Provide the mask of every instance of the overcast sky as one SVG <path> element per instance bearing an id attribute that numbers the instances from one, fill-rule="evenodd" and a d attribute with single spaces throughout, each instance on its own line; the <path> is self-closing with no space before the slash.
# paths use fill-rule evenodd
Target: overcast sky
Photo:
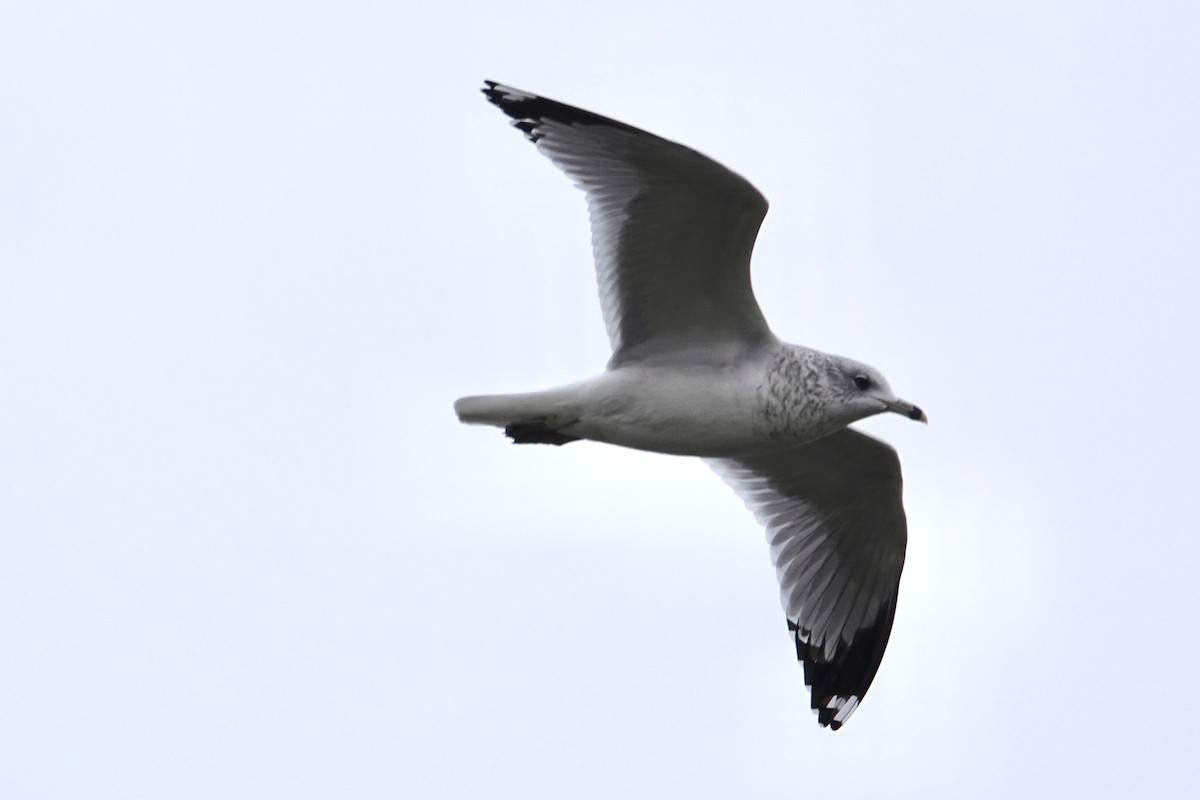
<path id="1" fill-rule="evenodd" d="M 263 798 L 1183 797 L 1196 790 L 1200 432 L 1200 6 L 1193 2 L 615 3 L 4 2 L 0 2 L 0 772 L 6 797 Z M 754 258 L 754 284 L 766 316 L 780 337 L 870 362 L 931 418 L 926 427 L 889 415 L 861 425 L 898 447 L 905 471 L 910 545 L 892 640 L 870 695 L 841 732 L 818 728 L 787 633 L 762 531 L 736 497 L 699 462 L 596 446 L 512 447 L 497 431 L 458 425 L 451 402 L 463 394 L 540 389 L 598 372 L 609 355 L 595 293 L 584 198 L 477 93 L 485 77 L 584 107 L 696 147 L 749 178 L 772 202 Z"/>

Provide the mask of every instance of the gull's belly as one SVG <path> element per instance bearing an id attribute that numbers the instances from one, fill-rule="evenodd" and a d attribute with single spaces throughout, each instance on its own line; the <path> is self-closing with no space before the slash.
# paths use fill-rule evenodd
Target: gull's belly
<path id="1" fill-rule="evenodd" d="M 762 415 L 759 395 L 764 374 L 760 365 L 752 363 L 738 366 L 691 365 L 668 367 L 631 366 L 614 370 L 577 386 L 580 405 L 579 420 L 564 431 L 586 438 L 641 450 L 680 455 L 719 457 L 762 450 L 773 445 Z"/>

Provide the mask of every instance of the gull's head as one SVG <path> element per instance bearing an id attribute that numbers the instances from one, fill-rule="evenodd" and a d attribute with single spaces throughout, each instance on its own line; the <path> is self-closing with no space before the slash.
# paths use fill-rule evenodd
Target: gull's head
<path id="1" fill-rule="evenodd" d="M 884 412 L 898 413 L 910 419 L 926 423 L 928 418 L 919 407 L 896 396 L 884 377 L 874 368 L 847 358 L 835 357 L 830 365 L 829 379 L 842 405 L 858 419 Z"/>

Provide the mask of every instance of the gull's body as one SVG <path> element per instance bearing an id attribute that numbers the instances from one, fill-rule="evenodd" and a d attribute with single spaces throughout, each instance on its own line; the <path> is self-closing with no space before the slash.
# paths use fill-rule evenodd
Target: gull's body
<path id="1" fill-rule="evenodd" d="M 584 439 L 656 452 L 705 458 L 740 495 L 766 527 L 788 621 L 821 724 L 838 728 L 857 706 L 877 671 L 891 628 L 906 539 L 899 462 L 891 447 L 845 426 L 867 416 L 890 410 L 924 421 L 923 412 L 896 397 L 880 374 L 865 364 L 779 341 L 767 326 L 751 290 L 748 259 L 768 204 L 748 182 L 701 154 L 630 126 L 489 81 L 483 93 L 587 193 L 601 301 L 613 355 L 604 373 L 576 384 L 534 393 L 461 398 L 454 407 L 462 422 L 501 426 L 515 442 L 558 444 Z"/>
<path id="2" fill-rule="evenodd" d="M 657 363 L 635 362 L 612 367 L 595 378 L 537 393 L 462 398 L 455 407 L 463 421 L 509 427 L 523 422 L 537 425 L 526 432 L 603 442 L 636 449 L 675 455 L 724 458 L 803 444 L 825 436 L 876 410 L 867 403 L 867 414 L 855 405 L 832 407 L 819 393 L 793 391 L 792 375 L 803 373 L 811 376 L 814 383 L 826 377 L 820 369 L 837 368 L 824 353 L 778 341 L 739 349 L 721 349 L 709 354 L 698 352 Z M 855 363 L 855 370 L 864 374 L 871 368 Z"/>

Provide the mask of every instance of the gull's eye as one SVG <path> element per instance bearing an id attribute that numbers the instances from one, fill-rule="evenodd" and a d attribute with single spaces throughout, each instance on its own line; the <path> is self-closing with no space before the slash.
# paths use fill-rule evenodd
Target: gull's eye
<path id="1" fill-rule="evenodd" d="M 863 374 L 859 374 L 854 377 L 854 383 L 857 389 L 864 391 L 871 387 L 872 383 L 870 378 Z"/>

